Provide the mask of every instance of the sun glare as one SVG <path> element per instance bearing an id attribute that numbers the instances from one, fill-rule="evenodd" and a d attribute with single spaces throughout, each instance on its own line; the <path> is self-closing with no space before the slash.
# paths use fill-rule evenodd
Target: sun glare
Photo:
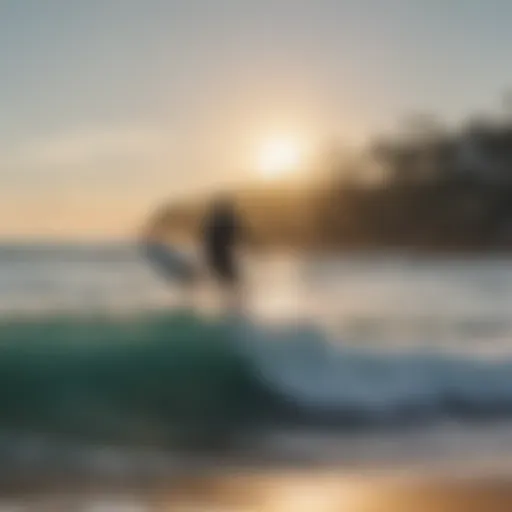
<path id="1" fill-rule="evenodd" d="M 302 162 L 303 155 L 300 145 L 297 141 L 291 138 L 276 138 L 268 140 L 261 148 L 258 157 L 258 170 L 262 176 L 269 178 L 277 178 L 298 170 Z"/>

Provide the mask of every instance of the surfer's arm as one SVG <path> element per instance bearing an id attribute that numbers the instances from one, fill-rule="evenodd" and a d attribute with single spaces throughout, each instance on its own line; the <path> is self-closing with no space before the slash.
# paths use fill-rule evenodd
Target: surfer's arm
<path id="1" fill-rule="evenodd" d="M 156 211 L 142 226 L 139 231 L 139 239 L 144 242 L 155 242 L 162 241 L 166 234 L 166 230 L 167 212 L 165 208 Z"/>

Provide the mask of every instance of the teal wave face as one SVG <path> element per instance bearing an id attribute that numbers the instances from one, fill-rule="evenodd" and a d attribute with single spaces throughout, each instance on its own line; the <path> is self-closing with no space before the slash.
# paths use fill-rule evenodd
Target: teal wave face
<path id="1" fill-rule="evenodd" d="M 272 328 L 228 319 L 213 320 L 176 312 L 144 314 L 128 317 L 83 317 L 58 316 L 0 321 L 0 431 L 35 432 L 112 443 L 198 448 L 223 447 L 249 429 L 277 424 L 341 429 L 386 427 L 451 418 L 466 420 L 512 416 L 512 361 L 507 358 L 492 361 L 464 355 L 424 352 L 408 353 L 379 351 L 374 348 L 350 347 L 328 342 L 320 333 L 303 326 Z"/>
<path id="2" fill-rule="evenodd" d="M 225 322 L 201 320 L 191 315 L 155 314 L 129 319 L 51 317 L 28 321 L 14 320 L 0 324 L 0 428 L 11 428 L 76 436 L 119 442 L 151 443 L 155 444 L 221 442 L 262 414 L 268 399 L 255 370 L 239 351 L 229 325 Z"/>

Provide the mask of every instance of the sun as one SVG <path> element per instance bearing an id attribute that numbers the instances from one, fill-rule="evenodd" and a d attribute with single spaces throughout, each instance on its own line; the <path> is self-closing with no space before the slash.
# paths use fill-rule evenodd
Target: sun
<path id="1" fill-rule="evenodd" d="M 273 138 L 266 141 L 259 150 L 257 168 L 261 175 L 267 178 L 278 178 L 297 170 L 302 163 L 303 153 L 301 146 L 298 141 L 290 137 L 282 137 L 278 138 Z"/>

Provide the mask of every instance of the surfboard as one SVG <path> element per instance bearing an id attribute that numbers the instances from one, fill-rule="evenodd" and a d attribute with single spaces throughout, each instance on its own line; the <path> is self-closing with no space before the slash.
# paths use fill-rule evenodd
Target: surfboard
<path id="1" fill-rule="evenodd" d="M 146 257 L 152 266 L 157 272 L 168 280 L 183 283 L 189 283 L 195 280 L 198 274 L 198 269 L 191 259 L 186 256 L 183 251 L 178 250 L 178 249 L 167 244 L 155 242 L 148 242 L 143 244 L 143 249 Z"/>

